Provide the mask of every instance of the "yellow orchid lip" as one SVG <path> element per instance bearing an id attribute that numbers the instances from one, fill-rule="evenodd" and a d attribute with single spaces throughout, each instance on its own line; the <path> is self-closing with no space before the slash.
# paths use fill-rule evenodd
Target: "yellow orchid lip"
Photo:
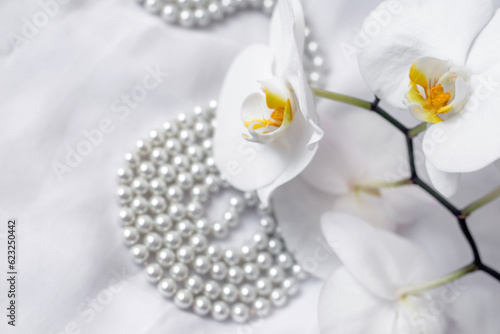
<path id="1" fill-rule="evenodd" d="M 410 68 L 409 77 L 410 81 L 409 88 L 405 101 L 413 115 L 417 118 L 426 122 L 433 123 L 441 122 L 460 109 L 468 98 L 468 94 L 467 90 L 468 84 L 466 84 L 467 77 L 465 69 L 451 67 L 447 61 L 442 60 L 430 57 L 423 57 L 414 62 Z M 456 87 L 459 82 L 459 88 Z"/>
<path id="2" fill-rule="evenodd" d="M 280 136 L 292 121 L 294 117 L 293 109 L 295 105 L 292 94 L 286 82 L 280 78 L 273 78 L 262 83 L 262 93 L 255 93 L 253 97 L 248 99 L 244 107 L 245 111 L 242 116 L 243 123 L 249 132 L 249 135 L 243 133 L 243 137 L 248 140 L 263 143 L 268 143 Z"/>

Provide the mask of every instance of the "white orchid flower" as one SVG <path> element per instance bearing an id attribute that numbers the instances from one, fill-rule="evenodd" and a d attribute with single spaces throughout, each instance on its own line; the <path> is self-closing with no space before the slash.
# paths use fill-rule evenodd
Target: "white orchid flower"
<path id="1" fill-rule="evenodd" d="M 429 213 L 427 209 L 433 202 L 422 190 L 415 186 L 389 187 L 383 186 L 410 177 L 404 138 L 392 126 L 377 115 L 348 107 L 342 107 L 338 110 L 330 111 L 322 116 L 322 124 L 329 129 L 319 146 L 318 152 L 307 168 L 299 176 L 276 191 L 274 197 L 275 211 L 288 247 L 293 251 L 298 262 L 312 275 L 326 279 L 339 265 L 338 258 L 330 252 L 323 237 L 319 222 L 322 215 L 327 212 L 343 212 L 350 213 L 369 221 L 372 225 L 389 230 L 396 230 L 398 226 L 410 224 L 423 215 Z"/>
<path id="2" fill-rule="evenodd" d="M 314 97 L 305 77 L 302 60 L 304 45 L 304 16 L 299 0 L 279 0 L 271 21 L 270 45 L 254 45 L 244 50 L 235 60 L 230 68 L 223 85 L 216 117 L 217 127 L 214 137 L 214 155 L 217 166 L 234 187 L 244 191 L 257 190 L 261 201 L 266 204 L 272 191 L 296 176 L 309 164 L 317 149 L 317 143 L 321 138 L 323 133 L 318 126 Z"/>
<path id="3" fill-rule="evenodd" d="M 358 59 L 362 74 L 369 86 L 381 100 L 400 108 L 406 108 L 418 119 L 431 124 L 423 139 L 428 172 L 435 187 L 446 196 L 450 196 L 456 192 L 461 174 L 478 170 L 492 163 L 500 157 L 500 45 L 497 34 L 500 28 L 500 15 L 498 11 L 494 14 L 492 0 L 423 0 L 419 1 L 403 0 L 396 2 L 389 0 L 383 2 L 364 22 L 365 31 L 372 26 L 372 33 L 366 39 L 366 45 L 359 50 Z M 374 22 L 377 13 L 387 13 L 387 7 L 399 4 L 398 13 L 385 18 L 383 22 Z"/>
<path id="4" fill-rule="evenodd" d="M 378 230 L 354 216 L 342 214 L 326 214 L 322 220 L 322 226 L 326 239 L 343 264 L 326 282 L 320 295 L 319 306 L 320 329 L 322 334 L 363 334 L 367 333 L 380 334 L 445 334 L 448 324 L 448 310 L 444 308 L 435 313 L 431 311 L 433 296 L 428 290 L 417 294 L 404 294 L 405 287 L 426 282 L 432 277 L 433 266 L 426 253 L 409 241 L 384 230 Z"/>

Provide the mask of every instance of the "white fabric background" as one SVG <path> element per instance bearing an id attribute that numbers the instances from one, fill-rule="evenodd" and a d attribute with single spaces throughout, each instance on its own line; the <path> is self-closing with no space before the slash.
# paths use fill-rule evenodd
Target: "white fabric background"
<path id="1" fill-rule="evenodd" d="M 122 241 L 116 217 L 118 208 L 114 198 L 116 186 L 116 169 L 121 165 L 124 153 L 130 150 L 137 139 L 181 111 L 189 111 L 194 106 L 217 97 L 225 72 L 234 56 L 246 46 L 267 40 L 268 19 L 260 13 L 242 12 L 208 30 L 188 30 L 167 25 L 148 14 L 131 0 L 94 0 L 70 1 L 20 50 L 14 51 L 6 37 L 10 33 L 20 33 L 24 18 L 30 18 L 41 9 L 37 0 L 9 0 L 0 5 L 0 219 L 15 217 L 19 219 L 19 294 L 18 327 L 14 330 L 6 327 L 2 310 L 0 333 L 150 333 L 234 334 L 241 333 L 318 333 L 316 314 L 317 300 L 321 282 L 313 279 L 304 284 L 301 295 L 284 308 L 251 327 L 220 323 L 181 311 L 159 295 L 154 287 L 146 282 L 140 268 L 134 265 Z M 306 14 L 332 70 L 326 85 L 333 89 L 366 98 L 372 98 L 366 87 L 360 85 L 355 62 L 344 58 L 336 42 L 350 42 L 368 12 L 378 1 L 314 0 L 305 2 Z M 82 132 L 96 128 L 105 117 L 113 121 L 113 129 L 72 172 L 59 181 L 51 166 L 54 161 L 64 162 L 68 146 L 73 148 L 85 138 Z M 112 102 L 124 93 L 129 93 L 148 73 L 146 68 L 158 66 L 169 75 L 123 121 L 112 111 Z M 116 272 L 123 273 L 125 287 L 112 295 L 111 301 L 92 317 L 79 316 L 98 295 L 107 292 Z M 4 305 L 6 295 L 2 292 L 0 302 Z M 2 234 L 2 250 L 6 235 Z"/>

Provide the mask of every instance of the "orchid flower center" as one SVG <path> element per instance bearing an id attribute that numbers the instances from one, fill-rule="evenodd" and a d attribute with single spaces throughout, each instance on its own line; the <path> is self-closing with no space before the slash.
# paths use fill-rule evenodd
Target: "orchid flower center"
<path id="1" fill-rule="evenodd" d="M 457 114 L 464 106 L 470 96 L 469 75 L 467 70 L 462 67 L 453 67 L 446 61 L 429 57 L 424 57 L 415 61 L 411 67 L 409 74 L 410 81 L 409 90 L 404 100 L 410 111 L 415 117 L 425 122 L 436 123 L 444 121 Z"/>
<path id="2" fill-rule="evenodd" d="M 250 141 L 266 144 L 274 140 L 284 133 L 284 132 L 293 120 L 294 111 L 296 107 L 295 101 L 293 95 L 286 82 L 280 78 L 273 78 L 262 83 L 262 92 L 251 94 L 244 102 L 241 113 L 243 123 L 248 132 L 243 134 L 244 138 Z"/>

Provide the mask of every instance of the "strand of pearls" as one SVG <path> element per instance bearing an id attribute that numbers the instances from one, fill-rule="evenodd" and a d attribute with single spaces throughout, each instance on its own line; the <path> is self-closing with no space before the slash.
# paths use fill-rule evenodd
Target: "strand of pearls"
<path id="1" fill-rule="evenodd" d="M 165 122 L 162 128 L 150 131 L 148 139 L 137 141 L 135 151 L 125 155 L 125 165 L 118 170 L 119 187 L 116 194 L 121 207 L 119 214 L 123 237 L 135 262 L 144 266 L 147 279 L 157 287 L 161 295 L 170 299 L 181 309 L 190 309 L 200 316 L 210 316 L 219 321 L 230 319 L 240 323 L 245 322 L 252 316 L 266 316 L 276 307 L 283 307 L 290 296 L 295 295 L 299 289 L 299 281 L 305 279 L 306 274 L 287 250 L 274 217 L 270 209 L 261 206 L 255 193 L 240 193 L 230 198 L 227 210 L 219 221 L 211 222 L 205 218 L 205 210 L 212 196 L 223 190 L 229 190 L 229 185 L 221 177 L 214 163 L 211 137 L 215 124 L 213 116 L 216 108 L 216 102 L 212 101 L 207 108 L 196 107 L 193 114 L 180 113 L 175 121 Z M 225 238 L 239 225 L 241 216 L 251 209 L 259 213 L 259 231 L 239 248 L 224 248 L 212 241 Z"/>
<path id="2" fill-rule="evenodd" d="M 238 10 L 245 9 L 252 9 L 261 10 L 266 14 L 270 15 L 273 11 L 277 0 L 135 0 L 140 4 L 150 13 L 156 15 L 160 15 L 163 20 L 170 24 L 178 24 L 183 27 L 189 28 L 194 27 L 202 28 L 216 21 L 220 21 L 225 17 L 234 13 Z M 308 80 L 311 85 L 317 85 L 321 83 L 322 75 L 326 72 L 325 65 L 325 61 L 322 55 L 318 44 L 312 37 L 310 29 L 306 27 L 305 32 L 305 42 L 304 65 L 307 74 Z"/>

